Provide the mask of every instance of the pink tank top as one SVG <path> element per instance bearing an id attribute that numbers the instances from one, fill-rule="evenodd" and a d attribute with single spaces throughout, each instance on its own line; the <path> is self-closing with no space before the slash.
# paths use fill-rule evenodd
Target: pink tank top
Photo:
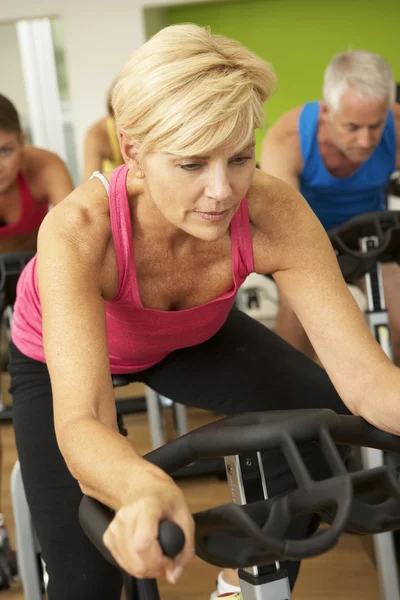
<path id="1" fill-rule="evenodd" d="M 146 308 L 141 304 L 136 276 L 132 235 L 132 229 L 126 184 L 128 168 L 125 164 L 114 171 L 109 190 L 110 218 L 118 268 L 118 293 L 112 301 L 105 301 L 110 369 L 112 374 L 132 373 L 144 370 L 158 363 L 174 350 L 199 344 L 213 336 L 223 325 L 233 304 L 239 287 L 250 273 L 254 271 L 252 242 L 246 197 L 242 200 L 239 208 L 232 219 L 230 227 L 232 257 L 233 289 L 209 302 L 190 309 L 174 311 L 164 311 Z M 38 361 L 45 362 L 43 349 L 41 308 L 38 291 L 35 256 L 25 268 L 20 277 L 17 288 L 17 299 L 15 304 L 12 331 L 12 341 L 22 353 Z"/>
<path id="2" fill-rule="evenodd" d="M 48 212 L 49 206 L 48 202 L 38 202 L 33 197 L 22 174 L 18 173 L 18 182 L 21 207 L 21 214 L 19 220 L 14 223 L 0 226 L 0 238 L 7 238 L 27 235 L 38 231 L 41 224 Z"/>

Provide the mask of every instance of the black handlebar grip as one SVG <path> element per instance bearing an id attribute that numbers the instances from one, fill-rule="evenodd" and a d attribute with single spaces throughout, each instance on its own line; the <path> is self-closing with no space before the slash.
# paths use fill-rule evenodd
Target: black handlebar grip
<path id="1" fill-rule="evenodd" d="M 113 565 L 118 566 L 113 556 L 103 542 L 103 537 L 114 516 L 113 511 L 91 497 L 84 496 L 80 504 L 79 511 L 79 518 L 81 526 L 86 534 L 105 559 Z M 163 552 L 168 557 L 173 558 L 181 551 L 185 543 L 185 537 L 183 531 L 176 523 L 164 520 L 160 522 L 158 539 Z"/>
<path id="2" fill-rule="evenodd" d="M 331 427 L 330 432 L 334 441 L 338 444 L 361 446 L 378 449 L 389 452 L 400 453 L 400 437 L 396 435 L 388 433 L 376 428 L 361 417 L 346 415 L 340 415 L 338 424 Z"/>
<path id="3" fill-rule="evenodd" d="M 160 522 L 158 540 L 164 555 L 170 558 L 173 558 L 179 554 L 183 548 L 185 543 L 185 536 L 183 530 L 174 522 L 165 520 Z"/>
<path id="4" fill-rule="evenodd" d="M 103 541 L 103 536 L 113 518 L 114 514 L 111 510 L 96 500 L 88 496 L 83 496 L 79 508 L 79 521 L 84 532 L 104 558 L 113 565 L 119 567 L 111 553 L 105 545 Z"/>

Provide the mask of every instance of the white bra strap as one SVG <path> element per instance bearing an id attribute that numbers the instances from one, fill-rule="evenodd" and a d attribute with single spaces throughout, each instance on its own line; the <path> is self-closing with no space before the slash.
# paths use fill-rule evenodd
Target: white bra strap
<path id="1" fill-rule="evenodd" d="M 97 178 L 102 182 L 108 195 L 109 195 L 109 189 L 110 185 L 109 183 L 103 174 L 98 171 L 95 171 L 90 178 L 90 179 Z"/>

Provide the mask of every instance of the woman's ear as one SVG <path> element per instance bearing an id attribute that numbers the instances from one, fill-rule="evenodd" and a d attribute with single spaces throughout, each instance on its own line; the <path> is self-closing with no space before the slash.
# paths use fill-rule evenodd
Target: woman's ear
<path id="1" fill-rule="evenodd" d="M 140 163 L 139 158 L 139 145 L 136 140 L 135 140 L 125 132 L 119 129 L 118 135 L 121 152 L 125 162 L 130 168 L 136 177 L 143 179 L 145 175 Z"/>

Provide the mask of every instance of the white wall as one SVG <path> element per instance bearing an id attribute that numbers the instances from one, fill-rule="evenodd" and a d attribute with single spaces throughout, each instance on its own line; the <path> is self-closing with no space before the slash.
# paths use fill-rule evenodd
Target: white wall
<path id="1" fill-rule="evenodd" d="M 114 0 L 110 3 L 102 0 L 39 0 L 34 3 L 29 0 L 18 0 L 18 2 L 0 2 L 0 22 L 45 16 L 60 16 L 64 22 L 66 59 L 71 101 L 74 116 L 78 161 L 81 166 L 84 135 L 89 125 L 105 113 L 105 97 L 107 88 L 132 51 L 144 42 L 144 37 L 140 0 Z"/>
<path id="2" fill-rule="evenodd" d="M 149 6 L 163 6 L 201 2 L 209 2 L 214 0 L 111 0 L 35 0 L 18 0 L 14 2 L 6 2 L 0 0 L 0 23 L 19 19 L 52 16 L 59 16 L 64 20 L 64 24 L 67 68 L 72 107 L 74 115 L 78 160 L 81 166 L 84 135 L 88 126 L 105 113 L 105 100 L 106 90 L 130 54 L 145 41 L 145 32 L 142 8 Z"/>
<path id="3" fill-rule="evenodd" d="M 82 153 L 84 135 L 89 125 L 106 113 L 106 92 L 129 55 L 145 41 L 140 9 L 138 0 L 113 0 L 107 3 L 96 0 L 69 0 L 62 15 L 64 19 L 67 69 L 68 73 L 72 107 L 75 116 L 76 136 L 79 157 Z"/>
<path id="4" fill-rule="evenodd" d="M 0 93 L 10 99 L 16 107 L 22 122 L 26 121 L 28 117 L 28 109 L 25 92 L 22 71 L 16 28 L 15 23 L 0 23 L 0 56 L 7 58 L 0 60 Z"/>

